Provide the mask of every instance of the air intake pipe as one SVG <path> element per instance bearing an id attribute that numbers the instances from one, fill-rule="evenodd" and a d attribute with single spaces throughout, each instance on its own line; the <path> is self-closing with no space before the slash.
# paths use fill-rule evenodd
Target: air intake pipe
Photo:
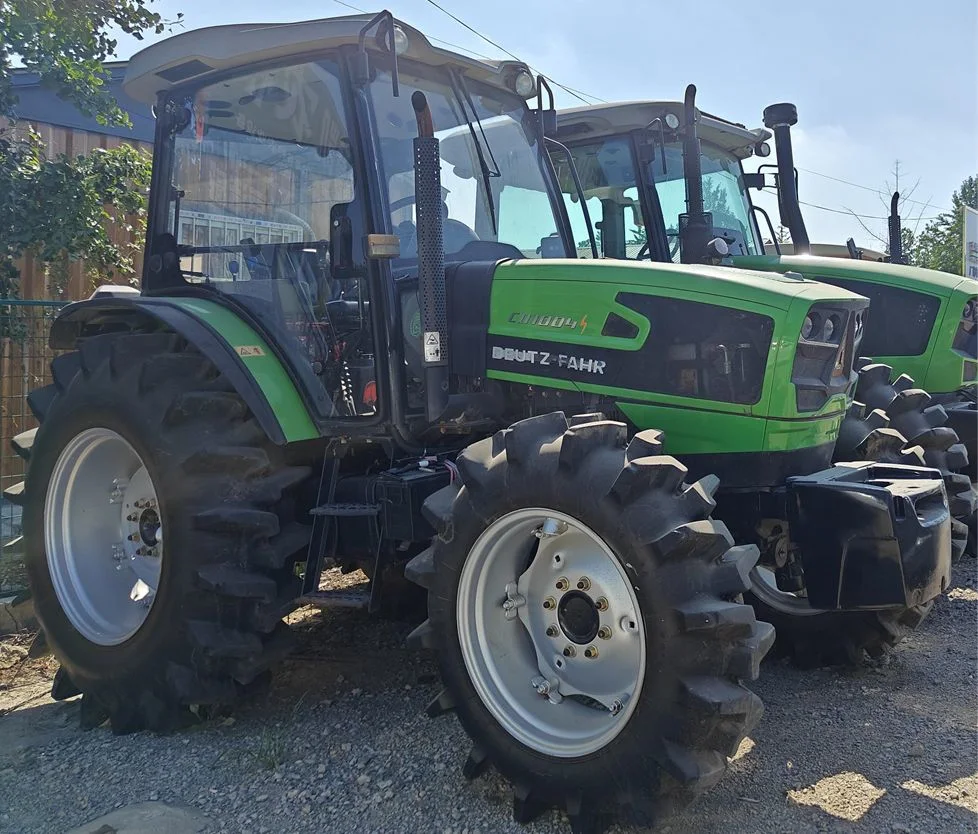
<path id="1" fill-rule="evenodd" d="M 796 106 L 790 103 L 779 103 L 768 106 L 763 112 L 763 122 L 766 128 L 772 131 L 775 139 L 778 174 L 778 188 L 779 210 L 782 224 L 789 229 L 795 254 L 808 254 L 810 250 L 810 242 L 801 211 L 796 182 L 790 128 L 798 122 Z"/>
<path id="2" fill-rule="evenodd" d="M 684 100 L 683 169 L 686 191 L 686 212 L 679 217 L 680 251 L 682 263 L 702 263 L 707 257 L 713 230 L 712 215 L 704 210 L 700 141 L 697 128 L 697 113 L 695 104 L 696 86 L 691 84 L 686 87 Z"/>
<path id="3" fill-rule="evenodd" d="M 415 204 L 417 216 L 419 297 L 422 328 L 422 350 L 426 395 L 426 415 L 428 422 L 435 423 L 445 411 L 449 397 L 449 376 L 446 285 L 440 169 L 441 164 L 439 140 L 435 138 L 432 116 L 425 95 L 417 90 L 412 96 L 412 105 L 416 116 L 418 135 L 414 140 Z"/>

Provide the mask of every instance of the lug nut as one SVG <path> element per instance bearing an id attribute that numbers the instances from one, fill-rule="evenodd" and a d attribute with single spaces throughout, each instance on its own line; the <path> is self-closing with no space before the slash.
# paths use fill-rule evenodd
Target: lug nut
<path id="1" fill-rule="evenodd" d="M 598 631 L 598 637 L 606 640 L 612 638 L 612 630 L 606 626 L 602 626 Z"/>
<path id="2" fill-rule="evenodd" d="M 553 637 L 557 636 L 558 632 L 558 628 L 552 625 L 547 627 L 546 632 L 547 637 Z"/>
<path id="3" fill-rule="evenodd" d="M 577 583 L 577 588 L 582 591 L 588 590 L 591 586 L 590 580 L 586 577 L 581 577 Z"/>
<path id="4" fill-rule="evenodd" d="M 596 606 L 599 611 L 606 611 L 608 608 L 608 602 L 606 598 L 602 597 L 595 602 Z"/>
<path id="5" fill-rule="evenodd" d="M 563 654 L 565 657 L 572 658 L 576 656 L 576 651 L 573 646 L 567 645 L 563 650 Z"/>
<path id="6" fill-rule="evenodd" d="M 561 591 L 567 590 L 569 586 L 569 581 L 564 577 L 560 577 L 556 582 L 556 588 Z"/>
<path id="7" fill-rule="evenodd" d="M 132 514 L 127 517 L 127 521 L 131 522 L 135 522 L 138 521 L 138 515 L 136 514 Z"/>
<path id="8" fill-rule="evenodd" d="M 128 536 L 128 541 L 136 542 L 140 541 L 140 536 L 137 532 L 132 534 Z"/>
<path id="9" fill-rule="evenodd" d="M 586 658 L 593 658 L 597 657 L 599 653 L 597 648 L 593 646 L 590 646 L 585 649 L 584 654 Z"/>
<path id="10" fill-rule="evenodd" d="M 547 597 L 543 602 L 543 607 L 548 610 L 555 608 L 556 602 L 553 597 Z"/>

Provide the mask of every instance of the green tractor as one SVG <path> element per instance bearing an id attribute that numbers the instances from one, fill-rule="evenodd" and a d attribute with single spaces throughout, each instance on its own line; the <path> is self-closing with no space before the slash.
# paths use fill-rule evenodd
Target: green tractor
<path id="1" fill-rule="evenodd" d="M 64 308 L 51 329 L 53 383 L 28 397 L 40 425 L 14 443 L 29 463 L 26 480 L 8 495 L 23 502 L 28 568 L 38 617 L 60 664 L 53 697 L 82 694 L 82 721 L 118 732 L 169 728 L 227 705 L 262 681 L 290 645 L 283 617 L 299 605 L 350 605 L 349 594 L 320 588 L 325 567 L 361 568 L 372 580 L 360 603 L 374 613 L 395 610 L 416 584 L 426 590 L 428 615 L 409 642 L 435 651 L 444 686 L 428 713 L 454 712 L 474 743 L 463 772 L 471 778 L 492 764 L 514 783 L 514 816 L 526 822 L 551 806 L 565 808 L 576 831 L 595 830 L 608 812 L 654 813 L 685 803 L 715 783 L 763 708 L 748 687 L 775 635 L 741 597 L 763 577 L 804 575 L 810 607 L 859 626 L 809 636 L 814 650 L 878 653 L 924 612 L 949 581 L 950 521 L 943 483 L 932 469 L 891 464 L 830 465 L 866 299 L 849 291 L 796 277 L 692 265 L 641 265 L 580 260 L 549 155 L 556 114 L 524 63 L 478 61 L 435 47 L 420 32 L 383 13 L 283 25 L 224 26 L 177 35 L 137 53 L 127 68 L 126 94 L 155 108 L 156 133 L 142 292 L 99 296 Z M 758 571 L 759 548 L 715 518 L 719 468 L 741 516 L 766 522 L 772 542 Z M 809 339 L 803 324 L 815 311 L 839 323 L 830 339 Z"/>
<path id="2" fill-rule="evenodd" d="M 782 274 L 788 272 L 852 290 L 872 300 L 871 312 L 861 323 L 858 354 L 874 358 L 857 360 L 858 382 L 836 449 L 836 460 L 869 459 L 892 462 L 914 458 L 943 472 L 952 509 L 956 553 L 974 549 L 975 495 L 970 476 L 976 435 L 975 386 L 962 385 L 975 375 L 978 310 L 974 280 L 896 264 L 822 257 L 765 255 L 758 217 L 765 221 L 774 239 L 773 227 L 765 211 L 751 203 L 748 187 L 764 185 L 764 173 L 744 174 L 742 159 L 770 154 L 768 129 L 752 130 L 696 110 L 694 86 L 689 87 L 684 102 L 632 102 L 563 110 L 558 116 L 558 137 L 567 145 L 579 171 L 591 215 L 599 216 L 603 257 L 672 262 L 721 264 Z M 774 105 L 765 111 L 765 121 L 777 137 L 782 222 L 792 230 L 797 249 L 807 240 L 793 178 L 783 173 L 793 171 L 789 125 L 797 119 L 793 105 Z M 836 327 L 832 320 L 816 314 L 805 322 L 809 334 Z M 575 185 L 566 173 L 561 176 L 566 200 L 577 202 Z M 913 373 L 939 393 L 931 395 L 914 384 Z M 579 230 L 583 223 L 580 209 L 570 205 Z"/>

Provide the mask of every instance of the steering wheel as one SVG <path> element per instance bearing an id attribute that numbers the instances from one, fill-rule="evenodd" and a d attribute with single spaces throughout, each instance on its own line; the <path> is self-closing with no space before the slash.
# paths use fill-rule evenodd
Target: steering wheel
<path id="1" fill-rule="evenodd" d="M 675 238 L 674 242 L 670 244 L 670 259 L 674 259 L 679 250 L 680 242 L 679 236 L 677 232 L 667 232 L 666 233 L 667 238 Z M 649 258 L 649 242 L 646 241 L 635 256 L 635 260 L 641 260 L 644 256 Z"/>
<path id="2" fill-rule="evenodd" d="M 670 260 L 674 261 L 680 249 L 681 241 L 680 236 L 678 231 L 666 231 L 666 235 L 667 239 L 673 239 L 669 244 L 669 250 Z"/>
<path id="3" fill-rule="evenodd" d="M 481 240 L 477 234 L 464 223 L 449 217 L 444 217 L 444 249 L 446 253 L 457 252 L 468 243 Z M 401 242 L 402 256 L 410 258 L 417 257 L 418 240 L 417 235 L 417 227 L 415 221 L 404 221 L 394 227 L 395 233 Z M 413 193 L 391 202 L 389 209 L 392 215 L 400 209 L 416 204 L 416 197 Z M 406 225 L 410 225 L 410 232 L 405 229 Z"/>

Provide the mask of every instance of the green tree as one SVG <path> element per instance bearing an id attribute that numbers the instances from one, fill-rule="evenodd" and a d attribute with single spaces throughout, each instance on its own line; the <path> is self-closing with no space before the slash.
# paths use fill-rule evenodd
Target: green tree
<path id="1" fill-rule="evenodd" d="M 144 226 L 146 193 L 151 164 L 147 155 L 128 144 L 111 150 L 97 150 L 86 156 L 49 158 L 37 134 L 28 126 L 16 124 L 17 102 L 12 83 L 12 69 L 15 62 L 38 74 L 41 83 L 102 124 L 129 125 L 129 119 L 106 87 L 102 62 L 112 56 L 117 45 L 111 33 L 119 30 L 140 39 L 145 32 L 161 33 L 169 24 L 148 8 L 154 0 L 0 0 L 0 297 L 19 296 L 19 275 L 15 261 L 28 252 L 47 268 L 57 289 L 64 290 L 70 261 L 85 258 L 90 268 L 109 275 L 129 268 L 136 244 L 120 247 L 113 243 L 107 228 L 112 224 L 138 239 Z"/>
<path id="2" fill-rule="evenodd" d="M 978 210 L 978 176 L 969 176 L 962 183 L 959 189 L 954 192 L 951 199 L 951 211 L 939 214 L 934 220 L 930 221 L 917 238 L 913 250 L 914 263 L 929 268 L 959 275 L 963 274 L 963 209 L 965 205 Z"/>
<path id="3" fill-rule="evenodd" d="M 148 155 L 133 146 L 123 145 L 111 150 L 96 149 L 86 156 L 48 158 L 37 133 L 29 129 L 17 135 L 0 135 L 0 299 L 19 296 L 19 275 L 15 262 L 27 251 L 47 267 L 57 293 L 64 293 L 70 261 L 84 257 L 90 270 L 109 277 L 132 268 L 132 259 L 144 226 L 146 194 L 151 167 Z M 132 242 L 122 247 L 111 241 L 109 226 L 121 229 Z"/>
<path id="4" fill-rule="evenodd" d="M 54 90 L 88 116 L 93 116 L 101 123 L 128 124 L 128 117 L 105 87 L 106 76 L 102 63 L 114 55 L 117 42 L 111 35 L 112 30 L 122 31 L 138 39 L 146 32 L 162 33 L 169 23 L 148 8 L 154 0 L 0 0 L 0 112 L 13 116 L 16 101 L 11 82 L 11 69 L 16 59 L 27 69 L 38 73 L 42 84 Z"/>

